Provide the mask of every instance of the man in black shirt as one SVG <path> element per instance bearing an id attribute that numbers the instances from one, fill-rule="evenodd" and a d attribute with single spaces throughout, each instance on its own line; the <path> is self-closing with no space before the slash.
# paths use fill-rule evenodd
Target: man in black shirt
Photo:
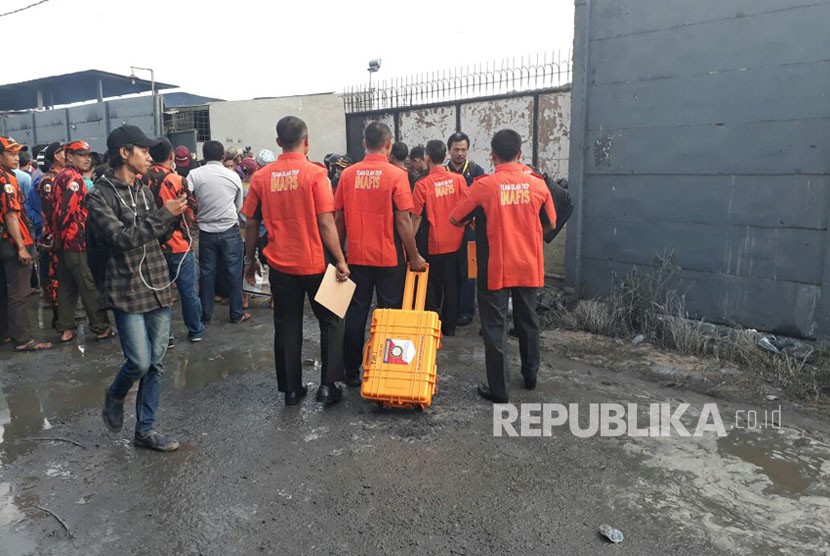
<path id="1" fill-rule="evenodd" d="M 475 295 L 476 281 L 468 278 L 468 266 L 467 241 L 475 241 L 475 233 L 469 224 L 465 229 L 464 238 L 458 259 L 460 284 L 459 315 L 457 326 L 469 325 L 475 312 Z M 449 171 L 461 174 L 465 178 L 468 188 L 475 179 L 486 174 L 483 168 L 474 162 L 467 159 L 470 142 L 469 136 L 462 132 L 456 132 L 451 135 L 447 142 L 447 146 L 450 159 L 445 166 Z"/>

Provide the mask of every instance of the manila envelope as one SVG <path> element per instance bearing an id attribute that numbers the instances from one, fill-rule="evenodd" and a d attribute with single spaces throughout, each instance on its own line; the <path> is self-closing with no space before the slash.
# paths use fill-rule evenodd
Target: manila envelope
<path id="1" fill-rule="evenodd" d="M 334 266 L 329 263 L 320 286 L 314 298 L 315 301 L 332 312 L 342 319 L 345 315 L 356 288 L 356 283 L 349 279 L 344 282 L 337 282 L 336 277 L 336 270 Z"/>

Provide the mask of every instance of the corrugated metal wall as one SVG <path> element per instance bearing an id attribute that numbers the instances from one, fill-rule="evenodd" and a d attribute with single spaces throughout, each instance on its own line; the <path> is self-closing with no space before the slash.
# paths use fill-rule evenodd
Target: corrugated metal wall
<path id="1" fill-rule="evenodd" d="M 65 141 L 79 139 L 86 140 L 95 151 L 102 152 L 106 151 L 106 138 L 111 130 L 125 124 L 136 125 L 149 135 L 155 135 L 153 109 L 153 96 L 126 98 L 60 109 L 10 114 L 0 117 L 3 135 L 10 135 L 20 142 L 30 145 L 55 141 Z"/>
<path id="2" fill-rule="evenodd" d="M 611 285 L 613 272 L 624 273 L 634 265 L 650 265 L 656 253 L 674 250 L 688 294 L 689 307 L 697 314 L 710 320 L 809 336 L 829 331 L 827 227 L 830 180 L 830 100 L 830 43 L 826 28 L 830 15 L 830 2 L 810 0 L 703 0 L 692 3 L 679 0 L 577 0 L 574 64 L 571 182 L 580 201 L 569 234 L 566 261 L 568 281 L 585 297 L 605 293 Z"/>

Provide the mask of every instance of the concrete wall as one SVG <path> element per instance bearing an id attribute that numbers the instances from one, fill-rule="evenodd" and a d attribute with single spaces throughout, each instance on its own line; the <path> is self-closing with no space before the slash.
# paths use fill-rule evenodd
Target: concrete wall
<path id="1" fill-rule="evenodd" d="M 249 145 L 253 147 L 255 153 L 262 149 L 268 149 L 277 152 L 278 148 L 275 142 L 276 133 L 275 128 L 277 121 L 284 116 L 291 115 L 302 118 L 309 125 L 310 151 L 309 155 L 312 160 L 321 161 L 327 153 L 344 153 L 346 149 L 346 135 L 345 116 L 342 99 L 336 94 L 320 94 L 288 97 L 212 103 L 209 107 L 211 132 L 212 139 L 222 142 L 226 147 L 235 146 L 243 148 Z"/>
<path id="2" fill-rule="evenodd" d="M 153 98 L 149 96 L 119 99 L 54 110 L 46 110 L 4 115 L 0 118 L 3 134 L 12 136 L 18 141 L 29 145 L 58 141 L 62 142 L 79 139 L 87 141 L 94 151 L 102 152 L 106 151 L 106 138 L 111 130 L 124 124 L 137 125 L 149 135 L 154 135 Z"/>
<path id="3" fill-rule="evenodd" d="M 825 94 L 830 90 L 830 47 L 824 27 L 830 19 L 830 3 L 811 0 L 703 0 L 693 3 L 676 0 L 577 0 L 570 175 L 578 201 L 567 244 L 567 280 L 585 297 L 608 292 L 614 272 L 624 273 L 634 265 L 650 265 L 656 253 L 671 250 L 676 254 L 691 311 L 710 320 L 808 336 L 827 333 L 830 304 L 827 225 L 830 214 L 830 105 Z"/>
<path id="4" fill-rule="evenodd" d="M 535 165 L 541 170 L 556 178 L 566 177 L 568 173 L 571 96 L 569 89 L 554 91 L 531 91 L 525 94 L 416 107 L 380 112 L 349 114 L 347 125 L 349 153 L 358 160 L 364 151 L 361 145 L 363 128 L 371 121 L 376 120 L 384 122 L 397 132 L 397 139 L 405 142 L 410 148 L 433 139 L 445 141 L 454 131 L 461 130 L 468 134 L 471 143 L 468 158 L 491 172 L 493 167 L 490 157 L 490 140 L 498 129 L 513 128 L 523 137 L 523 162 Z M 567 226 L 554 242 L 546 247 L 546 271 L 560 275 L 565 273 L 565 244 L 567 233 Z"/>

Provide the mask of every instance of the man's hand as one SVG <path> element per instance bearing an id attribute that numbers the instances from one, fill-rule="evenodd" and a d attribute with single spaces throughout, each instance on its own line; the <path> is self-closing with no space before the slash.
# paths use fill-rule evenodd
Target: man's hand
<path id="1" fill-rule="evenodd" d="M 258 260 L 254 260 L 251 264 L 247 265 L 245 272 L 245 278 L 249 285 L 256 285 L 256 277 L 261 274 L 262 270 L 261 265 Z"/>
<path id="2" fill-rule="evenodd" d="M 409 259 L 409 266 L 413 272 L 422 272 L 426 270 L 426 262 L 424 258 L 417 252 L 414 257 Z"/>
<path id="3" fill-rule="evenodd" d="M 179 216 L 184 212 L 187 207 L 187 198 L 184 194 L 176 199 L 169 200 L 165 202 L 163 206 L 172 214 L 175 216 Z"/>
<path id="4" fill-rule="evenodd" d="M 18 259 L 20 263 L 25 266 L 32 264 L 33 258 L 30 252 L 26 247 L 20 247 L 18 250 Z"/>
<path id="5" fill-rule="evenodd" d="M 345 261 L 335 264 L 336 272 L 336 280 L 339 282 L 345 282 L 350 275 L 350 270 L 346 262 Z"/>

